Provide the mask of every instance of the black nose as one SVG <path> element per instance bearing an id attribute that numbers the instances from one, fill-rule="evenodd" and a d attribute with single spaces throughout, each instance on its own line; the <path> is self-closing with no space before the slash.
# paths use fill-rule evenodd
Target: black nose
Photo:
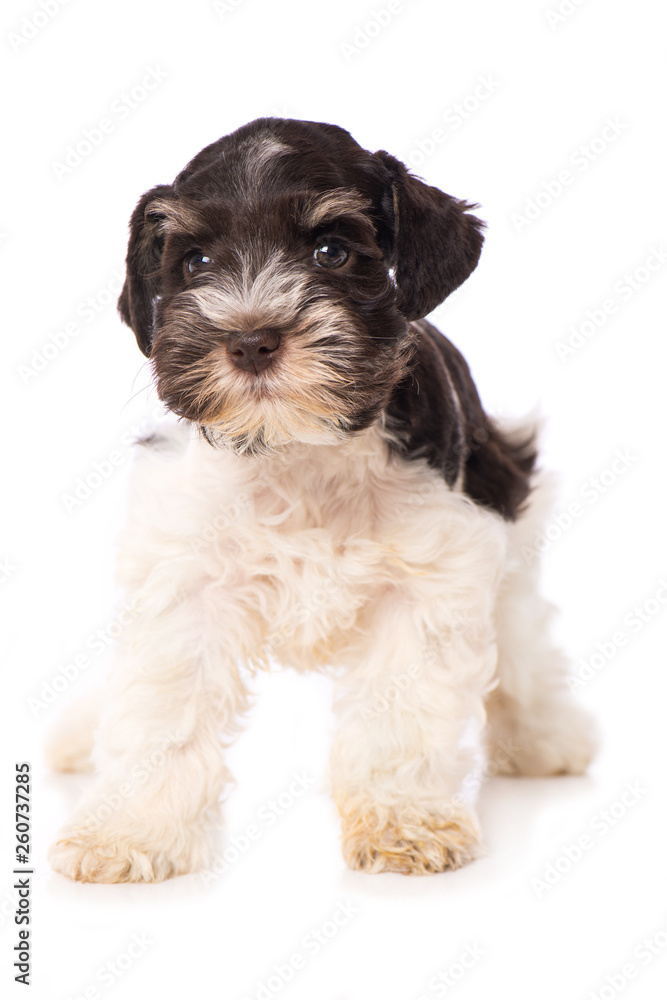
<path id="1" fill-rule="evenodd" d="M 243 370 L 258 372 L 268 367 L 280 345 L 281 338 L 278 332 L 270 328 L 250 331 L 232 333 L 227 342 L 227 350 L 232 360 L 237 367 Z"/>

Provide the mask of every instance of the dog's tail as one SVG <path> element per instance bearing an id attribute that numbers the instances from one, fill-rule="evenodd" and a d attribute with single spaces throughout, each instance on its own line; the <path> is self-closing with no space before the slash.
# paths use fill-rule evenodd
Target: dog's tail
<path id="1" fill-rule="evenodd" d="M 507 521 L 516 521 L 525 509 L 535 479 L 540 421 L 536 411 L 518 420 L 501 419 L 488 417 L 480 407 L 477 426 L 473 429 L 468 441 L 469 452 L 465 470 L 465 491 L 476 501 L 499 512 Z"/>

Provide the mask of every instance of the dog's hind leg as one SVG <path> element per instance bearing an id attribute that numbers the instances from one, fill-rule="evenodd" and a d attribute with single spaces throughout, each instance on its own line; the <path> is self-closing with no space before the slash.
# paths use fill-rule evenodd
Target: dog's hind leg
<path id="1" fill-rule="evenodd" d="M 501 773 L 539 776 L 557 774 L 581 774 L 586 770 L 596 747 L 596 730 L 592 717 L 575 702 L 568 685 L 568 662 L 564 653 L 553 644 L 548 631 L 554 608 L 539 594 L 539 539 L 548 515 L 553 488 L 546 478 L 537 481 L 526 510 L 519 520 L 509 526 L 506 572 L 500 587 L 496 609 L 496 630 L 498 646 L 498 684 L 487 700 L 488 755 Z"/>
<path id="2" fill-rule="evenodd" d="M 48 735 L 45 748 L 46 763 L 56 772 L 86 772 L 92 770 L 92 753 L 96 729 L 98 724 L 103 693 L 100 688 L 96 688 L 77 699 L 63 711 Z"/>

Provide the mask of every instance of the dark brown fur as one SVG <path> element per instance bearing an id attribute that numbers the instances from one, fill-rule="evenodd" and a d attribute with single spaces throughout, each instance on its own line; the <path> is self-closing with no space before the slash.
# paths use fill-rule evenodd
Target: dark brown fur
<path id="1" fill-rule="evenodd" d="M 517 517 L 530 491 L 530 480 L 537 456 L 533 435 L 512 442 L 495 424 L 484 411 L 467 363 L 456 347 L 431 324 L 421 320 L 418 346 L 410 366 L 410 373 L 398 387 L 387 409 L 387 424 L 400 442 L 396 450 L 409 456 L 426 458 L 430 465 L 439 470 L 451 486 L 462 473 L 464 491 L 476 501 L 499 512 L 509 520 Z M 453 388 L 458 398 L 458 407 L 453 397 Z"/>

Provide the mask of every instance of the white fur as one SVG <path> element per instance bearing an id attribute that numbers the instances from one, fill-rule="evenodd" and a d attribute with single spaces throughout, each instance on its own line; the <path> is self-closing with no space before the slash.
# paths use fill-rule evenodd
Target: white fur
<path id="1" fill-rule="evenodd" d="M 473 808 L 461 791 L 480 750 L 469 734 L 485 724 L 485 700 L 490 696 L 490 753 L 501 739 L 521 744 L 506 769 L 530 774 L 584 769 L 591 751 L 588 723 L 573 715 L 564 684 L 565 664 L 546 637 L 544 606 L 535 591 L 534 571 L 520 563 L 522 537 L 533 533 L 539 505 L 512 526 L 452 489 L 424 462 L 391 458 L 378 425 L 335 444 L 288 443 L 260 461 L 211 447 L 182 429 L 160 448 L 142 448 L 134 471 L 130 518 L 120 543 L 119 576 L 126 593 L 140 611 L 121 639 L 100 720 L 94 756 L 99 775 L 94 786 L 49 853 L 54 867 L 70 877 L 94 881 L 153 880 L 197 869 L 205 860 L 222 793 L 230 777 L 224 763 L 224 745 L 234 735 L 247 700 L 238 664 L 261 666 L 275 659 L 304 671 L 329 664 L 342 668 L 337 699 L 339 726 L 330 761 L 333 792 L 342 816 L 345 857 L 354 868 L 423 872 L 457 866 L 475 854 L 479 837 Z M 72 731 L 73 750 L 62 740 L 51 750 L 62 766 L 82 759 L 80 735 Z"/>

